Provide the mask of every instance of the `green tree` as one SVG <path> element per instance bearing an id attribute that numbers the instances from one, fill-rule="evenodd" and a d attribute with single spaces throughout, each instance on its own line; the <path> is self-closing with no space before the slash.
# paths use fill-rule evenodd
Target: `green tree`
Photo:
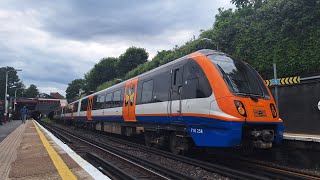
<path id="1" fill-rule="evenodd" d="M 114 79 L 116 76 L 117 78 L 117 66 L 118 60 L 117 58 L 109 57 L 108 58 L 104 58 L 99 61 L 99 63 L 95 64 L 95 66 L 85 75 L 85 79 L 87 83 L 87 88 L 86 86 L 85 90 L 89 91 L 94 90 L 101 84 L 105 82 Z"/>
<path id="2" fill-rule="evenodd" d="M 298 75 L 310 75 L 320 72 L 320 53 L 317 52 L 320 48 L 320 0 L 305 1 L 297 0 L 231 0 L 231 3 L 236 4 L 237 10 L 218 8 L 219 12 L 216 16 L 213 27 L 207 30 L 200 30 L 200 34 L 198 38 L 194 37 L 181 46 L 176 46 L 169 50 L 159 51 L 151 61 L 147 61 L 148 55 L 144 49 L 133 47 L 127 49 L 125 53 L 120 56 L 114 68 L 118 70 L 115 76 L 110 76 L 110 78 L 105 78 L 106 74 L 101 81 L 94 81 L 87 89 L 94 90 L 91 88 L 103 84 L 97 88 L 97 91 L 117 83 L 116 79 L 128 79 L 138 75 L 198 50 L 203 49 L 218 49 L 233 56 L 238 59 L 246 61 L 259 71 L 263 78 L 268 79 L 273 78 L 273 73 L 272 66 L 273 62 L 277 63 L 279 77 Z M 86 76 L 87 81 L 92 73 L 94 76 L 101 74 L 93 68 Z M 205 38 L 211 39 L 212 42 L 203 39 Z"/>
<path id="3" fill-rule="evenodd" d="M 235 1 L 239 4 L 241 2 L 245 3 L 235 10 L 228 9 L 228 10 L 219 9 L 219 13 L 216 18 L 213 28 L 203 32 L 200 36 L 209 38 L 218 43 L 220 50 L 248 62 L 262 74 L 264 79 L 269 79 L 273 77 L 272 65 L 273 61 L 277 63 L 279 77 L 298 75 L 309 75 L 320 71 L 320 56 L 317 52 L 320 47 L 319 37 L 320 13 L 320 1 L 280 0 L 265 0 L 263 1 L 243 0 Z"/>
<path id="4" fill-rule="evenodd" d="M 84 79 L 77 79 L 73 80 L 70 84 L 69 82 L 67 89 L 66 90 L 66 98 L 68 102 L 70 102 L 76 100 L 79 95 L 78 94 L 80 89 L 84 90 L 85 83 L 86 83 Z"/>
<path id="5" fill-rule="evenodd" d="M 31 98 L 35 98 L 39 93 L 39 92 L 36 85 L 32 84 L 25 90 L 24 95 L 24 97 Z"/>
<path id="6" fill-rule="evenodd" d="M 13 67 L 1 67 L 0 70 L 0 100 L 3 100 L 4 98 L 5 90 L 6 84 L 5 86 L 6 80 L 5 81 L 6 76 L 6 72 L 9 71 L 8 76 L 8 92 L 9 96 L 13 97 L 15 92 L 15 88 L 24 88 L 24 86 L 22 82 L 20 80 L 17 74 L 17 73 Z"/>
<path id="7" fill-rule="evenodd" d="M 120 55 L 118 65 L 117 64 L 118 71 L 120 76 L 123 76 L 131 70 L 144 63 L 147 62 L 148 56 L 148 54 L 144 48 L 131 47 L 127 49 L 124 54 Z"/>

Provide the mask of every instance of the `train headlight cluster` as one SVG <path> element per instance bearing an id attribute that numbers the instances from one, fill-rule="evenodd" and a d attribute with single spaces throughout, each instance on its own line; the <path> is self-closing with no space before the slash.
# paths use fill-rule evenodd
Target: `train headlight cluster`
<path id="1" fill-rule="evenodd" d="M 247 117 L 246 111 L 244 106 L 242 102 L 240 101 L 235 100 L 234 102 L 237 110 L 239 114 L 245 117 Z"/>
<path id="2" fill-rule="evenodd" d="M 270 108 L 272 113 L 273 118 L 276 118 L 277 116 L 277 112 L 274 104 L 270 104 Z"/>

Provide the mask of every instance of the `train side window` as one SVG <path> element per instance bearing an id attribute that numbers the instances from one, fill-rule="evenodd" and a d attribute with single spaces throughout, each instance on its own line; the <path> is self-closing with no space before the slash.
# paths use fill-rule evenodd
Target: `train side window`
<path id="1" fill-rule="evenodd" d="M 151 80 L 143 82 L 142 87 L 142 100 L 141 98 L 142 104 L 145 103 L 150 103 L 152 102 L 153 88 L 153 80 Z"/>
<path id="2" fill-rule="evenodd" d="M 113 103 L 112 99 L 113 93 L 108 93 L 107 95 L 106 93 L 105 107 L 106 108 L 112 108 L 113 107 Z"/>
<path id="3" fill-rule="evenodd" d="M 114 107 L 120 107 L 121 106 L 120 102 L 121 104 L 121 90 L 117 90 L 119 91 L 115 91 L 113 94 L 113 99 Z"/>
<path id="4" fill-rule="evenodd" d="M 88 99 L 85 99 L 81 101 L 81 111 L 87 111 L 88 101 Z"/>
<path id="5" fill-rule="evenodd" d="M 181 68 L 176 68 L 178 69 L 174 69 L 174 75 L 173 84 L 174 86 L 178 86 L 182 85 L 182 75 Z"/>
<path id="6" fill-rule="evenodd" d="M 168 72 L 164 72 L 155 76 L 154 75 L 154 80 L 153 97 L 153 102 L 160 102 L 167 101 L 169 100 L 170 84 L 170 72 L 166 71 Z"/>
<path id="7" fill-rule="evenodd" d="M 98 94 L 100 95 L 95 95 L 93 101 L 93 109 L 95 110 L 99 109 L 103 109 L 104 107 L 105 99 L 105 95 L 103 94 Z"/>
<path id="8" fill-rule="evenodd" d="M 72 105 L 70 103 L 67 107 L 66 113 L 71 113 L 72 107 Z"/>
<path id="9" fill-rule="evenodd" d="M 78 110 L 78 102 L 76 102 L 75 104 L 74 102 L 73 108 L 73 112 L 77 112 Z"/>
<path id="10" fill-rule="evenodd" d="M 120 106 L 122 106 L 124 101 L 124 87 L 121 87 L 120 94 Z"/>
<path id="11" fill-rule="evenodd" d="M 209 82 L 206 76 L 202 76 L 204 77 L 199 78 L 199 86 L 197 88 L 196 98 L 204 98 L 208 97 L 212 94 L 212 90 Z"/>
<path id="12" fill-rule="evenodd" d="M 185 64 L 184 69 L 183 76 L 184 80 L 184 84 L 182 94 L 182 99 L 186 99 L 201 98 L 209 97 L 212 93 L 211 87 L 203 71 L 199 65 L 195 61 L 191 60 L 190 60 Z"/>
<path id="13" fill-rule="evenodd" d="M 97 110 L 98 109 L 98 105 L 97 101 L 98 97 L 96 94 L 93 98 L 92 104 L 93 102 L 92 106 L 92 110 Z"/>

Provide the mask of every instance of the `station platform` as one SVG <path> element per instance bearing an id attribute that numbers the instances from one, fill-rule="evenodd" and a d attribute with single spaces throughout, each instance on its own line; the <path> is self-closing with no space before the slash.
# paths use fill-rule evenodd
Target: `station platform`
<path id="1" fill-rule="evenodd" d="M 0 143 L 11 133 L 19 126 L 21 126 L 19 125 L 23 122 L 20 120 L 15 120 L 8 122 L 2 124 L 4 125 L 0 125 Z"/>
<path id="2" fill-rule="evenodd" d="M 110 179 L 79 156 L 65 144 L 64 144 L 34 120 L 28 120 L 25 124 L 21 124 L 20 120 L 20 125 L 16 124 L 17 128 L 4 139 L 0 144 L 0 179 L 9 179 L 11 180 L 26 179 L 34 180 L 39 179 L 82 179 L 86 180 L 95 179 Z"/>

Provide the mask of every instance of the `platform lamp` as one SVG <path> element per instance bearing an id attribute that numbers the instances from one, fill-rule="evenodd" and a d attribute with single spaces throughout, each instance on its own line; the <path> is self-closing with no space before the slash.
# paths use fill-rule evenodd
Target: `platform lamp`
<path id="1" fill-rule="evenodd" d="M 7 96 L 8 96 L 7 92 L 8 88 L 7 90 L 8 86 L 8 76 L 9 72 L 18 71 L 23 71 L 20 69 L 16 69 L 12 70 L 7 70 L 6 73 L 6 79 L 5 94 L 5 99 L 4 97 L 5 105 L 4 119 L 3 117 L 4 121 L 5 124 L 8 117 L 8 107 Z"/>
<path id="2" fill-rule="evenodd" d="M 17 95 L 17 90 L 20 89 L 24 89 L 22 88 L 16 88 L 18 87 L 14 85 L 14 86 L 11 87 L 14 88 L 15 88 L 15 92 L 14 101 L 14 107 L 13 111 L 15 112 L 16 108 L 16 103 L 17 105 L 16 101 Z"/>

